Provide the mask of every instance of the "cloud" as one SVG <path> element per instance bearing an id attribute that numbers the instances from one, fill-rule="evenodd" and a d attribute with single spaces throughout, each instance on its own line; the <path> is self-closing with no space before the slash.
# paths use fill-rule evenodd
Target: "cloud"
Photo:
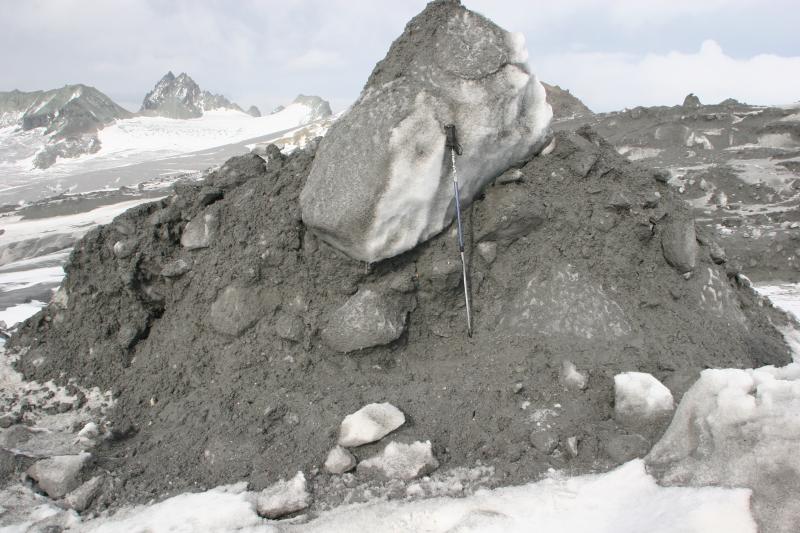
<path id="1" fill-rule="evenodd" d="M 296 70 L 304 70 L 327 69 L 340 67 L 344 65 L 344 61 L 341 55 L 337 52 L 318 49 L 311 49 L 298 56 L 291 58 L 286 62 L 289 69 Z"/>
<path id="2" fill-rule="evenodd" d="M 665 54 L 651 54 L 639 55 L 622 53 L 572 52 L 535 57 L 534 70 L 541 79 L 568 88 L 595 111 L 610 111 L 638 105 L 673 105 L 681 103 L 686 93 L 693 92 L 704 102 L 716 103 L 730 97 L 753 104 L 784 104 L 800 100 L 800 56 L 786 57 L 763 53 L 745 59 L 728 56 L 715 40 L 705 40 L 695 53 L 670 52 Z"/>

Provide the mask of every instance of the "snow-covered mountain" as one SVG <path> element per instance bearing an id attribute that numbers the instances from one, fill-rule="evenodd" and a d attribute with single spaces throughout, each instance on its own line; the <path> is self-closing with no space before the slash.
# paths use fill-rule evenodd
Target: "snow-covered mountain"
<path id="1" fill-rule="evenodd" d="M 151 91 L 146 94 L 139 112 L 147 116 L 160 116 L 177 119 L 199 118 L 207 111 L 226 109 L 245 112 L 240 106 L 228 100 L 225 96 L 211 93 L 201 89 L 197 83 L 186 73 L 181 73 L 177 77 L 170 71 L 162 77 Z"/>
<path id="2" fill-rule="evenodd" d="M 39 129 L 42 145 L 33 155 L 32 164 L 37 168 L 46 168 L 54 164 L 59 157 L 68 158 L 96 152 L 101 148 L 96 134 L 100 129 L 118 119 L 130 118 L 132 114 L 114 102 L 109 97 L 93 87 L 77 84 L 46 91 L 23 92 L 16 90 L 8 92 L 0 92 L 0 126 L 12 133 L 24 134 Z"/>

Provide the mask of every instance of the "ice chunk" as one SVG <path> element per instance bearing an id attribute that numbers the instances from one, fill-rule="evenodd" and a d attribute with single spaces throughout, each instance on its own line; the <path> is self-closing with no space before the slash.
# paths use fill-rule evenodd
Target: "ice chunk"
<path id="1" fill-rule="evenodd" d="M 37 482 L 38 486 L 52 498 L 57 499 L 61 498 L 81 484 L 80 474 L 86 464 L 91 457 L 87 452 L 76 455 L 68 455 L 56 456 L 40 460 L 33 464 L 27 471 L 27 475 Z"/>
<path id="2" fill-rule="evenodd" d="M 289 481 L 282 480 L 265 489 L 258 494 L 256 501 L 256 506 L 258 514 L 265 517 L 275 519 L 306 508 L 311 504 L 311 497 L 306 488 L 306 480 L 303 472 L 299 472 Z"/>
<path id="3" fill-rule="evenodd" d="M 329 473 L 334 474 L 341 474 L 353 469 L 356 465 L 356 460 L 352 454 L 346 449 L 341 446 L 337 445 L 328 453 L 324 466 L 325 470 Z"/>
<path id="4" fill-rule="evenodd" d="M 359 446 L 379 440 L 405 423 L 405 416 L 401 411 L 389 403 L 373 403 L 365 406 L 356 412 L 346 416 L 341 424 L 338 444 L 345 447 L 352 447 Z"/>
<path id="5" fill-rule="evenodd" d="M 670 390 L 666 387 L 651 374 L 638 372 L 628 372 L 619 374 L 614 377 L 615 389 L 615 417 L 621 421 L 645 421 L 662 417 L 671 413 L 674 408 L 674 402 Z"/>
<path id="6" fill-rule="evenodd" d="M 462 7 L 459 2 L 431 2 L 425 10 L 407 25 L 405 31 L 374 70 L 357 102 L 334 124 L 321 142 L 300 199 L 304 223 L 324 240 L 356 259 L 373 262 L 400 254 L 439 233 L 453 220 L 455 209 L 449 151 L 445 146 L 444 125 L 454 124 L 464 153 L 457 160 L 462 202 L 465 206 L 490 182 L 509 168 L 537 154 L 549 143 L 552 112 L 543 87 L 524 62 L 527 56 L 522 35 L 511 35 L 487 19 Z"/>
<path id="7" fill-rule="evenodd" d="M 765 367 L 753 370 L 715 369 L 702 371 L 700 378 L 684 396 L 667 431 L 645 459 L 660 474 L 661 480 L 669 485 L 716 485 L 752 488 L 754 512 L 762 531 L 796 532 L 800 510 L 800 419 L 800 364 L 793 363 L 783 368 Z"/>
<path id="8" fill-rule="evenodd" d="M 376 473 L 391 479 L 409 480 L 430 473 L 440 465 L 433 455 L 430 441 L 418 442 L 407 444 L 390 442 L 380 454 L 361 462 L 358 466 L 358 473 Z"/>

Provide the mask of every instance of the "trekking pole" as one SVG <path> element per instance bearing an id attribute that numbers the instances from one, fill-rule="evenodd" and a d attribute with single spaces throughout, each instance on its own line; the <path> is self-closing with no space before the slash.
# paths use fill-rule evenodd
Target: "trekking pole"
<path id="1" fill-rule="evenodd" d="M 457 220 L 457 227 L 460 257 L 462 265 L 462 271 L 465 301 L 466 307 L 467 329 L 468 336 L 472 337 L 472 322 L 467 269 L 467 265 L 465 257 L 465 252 L 460 204 L 460 197 L 458 180 L 455 161 L 455 155 L 462 155 L 462 147 L 457 141 L 455 125 L 445 125 L 446 141 L 446 147 L 450 149 L 451 163 Z"/>

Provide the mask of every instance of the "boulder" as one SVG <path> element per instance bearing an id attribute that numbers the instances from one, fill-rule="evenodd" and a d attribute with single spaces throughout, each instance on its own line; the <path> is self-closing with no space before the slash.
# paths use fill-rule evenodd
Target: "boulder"
<path id="1" fill-rule="evenodd" d="M 454 124 L 464 152 L 457 160 L 462 202 L 466 206 L 494 178 L 537 153 L 549 143 L 552 113 L 543 87 L 527 66 L 527 53 L 522 35 L 509 33 L 453 0 L 436 0 L 410 22 L 375 69 L 356 103 L 332 126 L 320 144 L 308 178 L 300 197 L 303 221 L 321 238 L 355 259 L 373 262 L 400 254 L 442 231 L 453 219 L 455 213 L 449 153 L 445 146 L 444 125 Z"/>
<path id="2" fill-rule="evenodd" d="M 369 288 L 362 288 L 331 314 L 327 327 L 321 331 L 321 339 L 330 348 L 339 352 L 346 353 L 366 348 L 387 344 L 399 338 L 405 330 L 407 314 L 410 309 L 406 302 L 407 298 L 383 294 Z"/>
<path id="3" fill-rule="evenodd" d="M 662 249 L 665 260 L 681 274 L 692 272 L 697 264 L 697 245 L 694 221 L 688 216 L 673 216 L 665 223 L 661 237 Z"/>
<path id="4" fill-rule="evenodd" d="M 212 305 L 207 319 L 208 323 L 215 331 L 236 337 L 258 321 L 261 317 L 272 314 L 280 303 L 280 296 L 264 288 L 230 285 L 221 291 Z"/>
<path id="5" fill-rule="evenodd" d="M 375 474 L 389 479 L 410 480 L 430 473 L 438 468 L 439 464 L 433 455 L 430 441 L 421 442 L 417 441 L 411 444 L 404 444 L 391 441 L 381 453 L 361 462 L 358 466 L 358 473 L 369 475 Z"/>
<path id="6" fill-rule="evenodd" d="M 81 486 L 67 494 L 64 500 L 65 506 L 79 513 L 85 511 L 92 503 L 99 494 L 105 481 L 104 476 L 95 476 Z"/>
<path id="7" fill-rule="evenodd" d="M 341 424 L 338 445 L 346 447 L 356 447 L 379 440 L 405 423 L 405 415 L 398 409 L 389 403 L 372 403 L 345 417 Z"/>

